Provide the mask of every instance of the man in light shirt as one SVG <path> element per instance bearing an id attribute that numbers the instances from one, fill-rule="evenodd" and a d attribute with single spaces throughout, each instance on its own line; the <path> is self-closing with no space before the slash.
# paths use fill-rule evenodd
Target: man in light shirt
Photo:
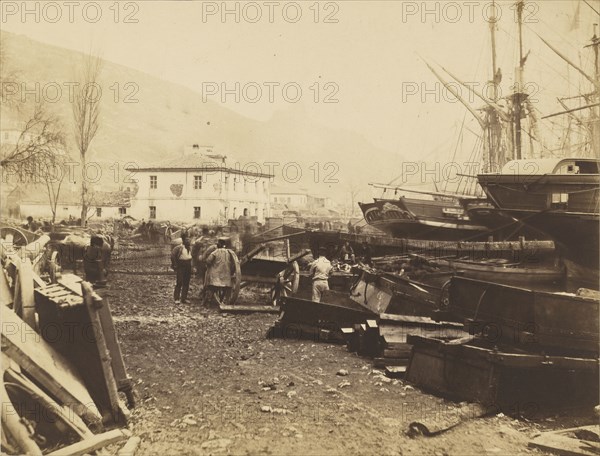
<path id="1" fill-rule="evenodd" d="M 331 274 L 333 269 L 330 261 L 326 258 L 325 253 L 326 252 L 324 248 L 319 248 L 318 254 L 318 258 L 310 264 L 310 276 L 312 280 L 312 301 L 320 302 L 321 298 L 322 292 L 329 289 L 328 279 Z"/>
<path id="2" fill-rule="evenodd" d="M 172 251 L 171 258 L 172 268 L 176 271 L 177 275 L 176 284 L 174 292 L 174 298 L 175 304 L 179 304 L 181 296 L 181 303 L 188 303 L 187 298 L 192 270 L 192 260 L 190 239 L 185 236 L 182 240 L 182 244 L 176 246 Z"/>

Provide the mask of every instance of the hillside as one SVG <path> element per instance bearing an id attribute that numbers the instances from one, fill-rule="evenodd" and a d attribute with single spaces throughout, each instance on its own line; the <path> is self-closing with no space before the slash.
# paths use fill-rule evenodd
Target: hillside
<path id="1" fill-rule="evenodd" d="M 362 199 L 368 199 L 367 181 L 394 178 L 399 173 L 401 158 L 398 154 L 378 149 L 361 136 L 351 131 L 332 129 L 313 123 L 300 106 L 294 106 L 264 122 L 245 117 L 210 100 L 204 102 L 201 94 L 187 88 L 105 60 L 101 76 L 102 96 L 101 127 L 92 145 L 90 158 L 104 163 L 105 168 L 116 161 L 122 166 L 131 161 L 143 165 L 179 154 L 184 146 L 195 143 L 214 146 L 216 152 L 224 153 L 244 165 L 250 162 L 276 162 L 281 163 L 276 173 L 276 182 L 281 185 L 287 185 L 280 172 L 286 162 L 297 162 L 302 168 L 301 184 L 316 192 L 327 193 L 341 202 L 345 199 L 350 182 L 363 189 Z M 70 130 L 72 123 L 71 111 L 66 83 L 77 80 L 75 75 L 82 56 L 76 52 L 34 41 L 24 36 L 2 32 L 2 38 L 10 66 L 19 71 L 20 78 L 33 88 L 38 81 L 41 88 L 48 87 L 49 96 L 56 96 L 49 90 L 57 84 L 63 88 L 62 97 L 52 106 Z M 315 161 L 321 164 L 320 182 L 316 184 L 311 166 Z M 114 101 L 115 91 L 110 89 L 116 82 L 120 88 L 119 99 Z M 340 183 L 322 182 L 331 173 Z M 325 170 L 323 164 L 331 161 L 338 165 L 339 171 L 331 166 Z M 129 94 L 137 102 L 127 103 L 124 98 Z M 294 177 L 294 169 L 290 167 L 290 177 Z M 3 124 L 8 115 L 3 111 Z"/>

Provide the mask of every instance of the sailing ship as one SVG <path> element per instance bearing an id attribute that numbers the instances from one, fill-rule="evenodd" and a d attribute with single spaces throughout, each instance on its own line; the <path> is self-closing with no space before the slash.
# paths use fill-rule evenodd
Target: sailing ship
<path id="1" fill-rule="evenodd" d="M 370 184 L 375 188 L 381 188 L 385 192 L 390 189 L 397 195 L 398 191 L 429 195 L 430 199 L 403 197 L 376 199 L 371 203 L 359 203 L 366 221 L 373 226 L 398 237 L 408 237 L 418 239 L 447 240 L 480 240 L 494 237 L 498 240 L 514 239 L 523 235 L 533 239 L 545 239 L 546 235 L 538 231 L 525 228 L 521 222 L 506 214 L 489 211 L 494 208 L 478 186 L 473 176 L 461 176 L 467 178 L 462 193 L 440 192 L 426 192 L 385 184 Z M 484 102 L 484 106 L 478 110 L 474 109 L 457 90 L 455 85 L 448 83 L 443 76 L 426 61 L 425 64 L 450 93 L 458 99 L 477 120 L 483 132 L 474 152 L 481 155 L 484 171 L 488 171 L 509 161 L 511 157 L 512 142 L 510 132 L 514 115 L 520 116 L 523 111 L 520 107 L 526 100 L 526 94 L 516 93 L 508 97 L 509 109 L 499 103 L 499 85 L 501 81 L 501 73 L 497 65 L 495 38 L 496 19 L 492 17 L 490 21 L 492 73 L 490 98 L 479 92 L 442 67 L 446 73 L 479 99 Z M 512 110 L 518 112 L 511 116 Z"/>
<path id="2" fill-rule="evenodd" d="M 599 268 L 600 202 L 600 71 L 599 50 L 600 40 L 596 29 L 589 45 L 594 51 L 595 76 L 591 76 L 545 40 L 541 40 L 569 65 L 583 75 L 592 85 L 592 91 L 575 98 L 583 99 L 583 105 L 547 116 L 569 115 L 573 116 L 575 112 L 588 111 L 588 118 L 577 117 L 578 122 L 584 126 L 589 136 L 588 158 L 522 159 L 508 162 L 499 173 L 482 173 L 476 177 L 498 213 L 507 214 L 534 228 L 542 230 L 554 239 L 567 262 L 570 275 L 584 279 L 589 278 L 597 284 Z M 563 107 L 568 107 L 559 99 Z"/>

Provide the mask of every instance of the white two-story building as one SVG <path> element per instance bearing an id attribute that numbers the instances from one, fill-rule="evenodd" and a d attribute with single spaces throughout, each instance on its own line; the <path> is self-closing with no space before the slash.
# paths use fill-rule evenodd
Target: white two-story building
<path id="1" fill-rule="evenodd" d="M 270 214 L 270 183 L 273 175 L 255 171 L 254 167 L 229 166 L 225 156 L 213 153 L 212 148 L 195 145 L 186 149 L 182 155 L 167 159 L 151 166 L 126 168 L 134 175 L 133 180 L 137 181 L 137 190 L 132 192 L 130 215 L 139 219 L 169 220 L 175 222 L 197 222 L 203 224 L 225 224 L 230 219 L 236 219 L 241 216 L 256 217 L 262 224 Z"/>

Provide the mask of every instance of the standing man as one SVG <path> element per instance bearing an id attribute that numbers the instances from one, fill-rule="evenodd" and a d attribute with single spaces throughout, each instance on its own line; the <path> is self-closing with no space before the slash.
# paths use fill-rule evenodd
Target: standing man
<path id="1" fill-rule="evenodd" d="M 217 242 L 217 248 L 210 253 L 207 257 L 206 262 L 207 272 L 206 270 L 204 299 L 206 304 L 209 305 L 216 294 L 222 304 L 228 304 L 233 290 L 235 274 L 236 274 L 236 263 L 237 257 L 233 251 L 227 247 L 227 238 L 220 238 Z"/>
<path id="2" fill-rule="evenodd" d="M 176 284 L 174 292 L 174 298 L 175 304 L 179 304 L 181 299 L 181 303 L 188 303 L 187 298 L 192 270 L 192 259 L 190 242 L 189 238 L 184 237 L 181 244 L 178 245 L 173 248 L 171 256 L 171 264 L 177 275 Z"/>
<path id="3" fill-rule="evenodd" d="M 107 240 L 100 235 L 93 235 L 90 240 L 90 245 L 83 247 L 83 264 L 86 280 L 99 287 L 104 287 L 107 283 L 107 279 L 110 263 L 112 250 L 113 248 Z"/>
<path id="4" fill-rule="evenodd" d="M 321 298 L 322 292 L 329 289 L 328 279 L 331 274 L 333 269 L 330 262 L 325 256 L 326 250 L 325 248 L 321 247 L 318 252 L 318 258 L 310 264 L 310 275 L 312 282 L 312 301 L 320 302 Z"/>

